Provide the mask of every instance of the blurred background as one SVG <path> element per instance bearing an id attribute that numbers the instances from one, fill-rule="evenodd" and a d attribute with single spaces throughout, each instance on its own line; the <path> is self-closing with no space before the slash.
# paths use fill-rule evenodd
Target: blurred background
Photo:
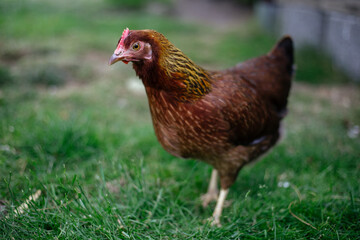
<path id="1" fill-rule="evenodd" d="M 131 226 L 147 232 L 157 239 L 162 235 L 156 231 L 177 235 L 181 239 L 197 234 L 216 239 L 226 236 L 234 239 L 247 233 L 258 234 L 259 239 L 281 235 L 286 239 L 328 236 L 336 237 L 338 233 L 358 234 L 360 159 L 359 127 L 360 123 L 360 1 L 356 0 L 160 0 L 64 0 L 60 1 L 38 0 L 0 0 L 0 221 L 4 239 L 21 238 L 35 226 L 38 236 L 60 236 L 65 233 L 79 237 L 84 231 L 95 239 L 99 239 L 96 231 L 120 233 Z M 196 63 L 208 69 L 222 69 L 268 52 L 282 35 L 289 34 L 294 38 L 296 51 L 296 73 L 290 99 L 289 114 L 285 120 L 287 132 L 285 139 L 262 161 L 242 171 L 228 199 L 237 199 L 229 210 L 225 210 L 224 225 L 231 221 L 237 226 L 224 231 L 210 228 L 199 233 L 198 228 L 211 213 L 211 209 L 202 210 L 197 197 L 206 190 L 211 168 L 203 163 L 179 160 L 166 153 L 157 142 L 153 131 L 145 93 L 141 81 L 136 77 L 131 65 L 118 63 L 110 67 L 108 62 L 125 27 L 132 29 L 154 29 L 162 33 Z M 42 190 L 41 200 L 32 207 L 37 210 L 19 220 L 14 215 L 4 220 L 2 213 L 20 204 L 38 189 Z M 319 229 L 320 233 L 302 223 L 290 215 L 288 208 L 290 201 L 301 200 L 293 205 L 300 215 Z M 68 225 L 69 231 L 61 231 L 64 222 L 86 222 L 86 226 Z M 139 234 L 135 231 L 122 233 L 124 237 Z M 284 182 L 297 187 L 286 189 L 282 187 Z M 118 215 L 125 216 L 121 220 L 122 228 L 117 228 L 119 220 Z M 279 221 L 276 228 L 268 228 L 275 224 L 274 215 Z M 182 229 L 183 233 L 172 232 L 168 229 Z"/>
<path id="2" fill-rule="evenodd" d="M 359 1 L 353 0 L 340 1 L 333 0 L 301 1 L 293 0 L 289 1 L 275 0 L 262 1 L 256 0 L 200 0 L 196 1 L 186 0 L 177 1 L 173 0 L 96 0 L 71 2 L 66 0 L 61 3 L 50 1 L 32 0 L 28 1 L 22 0 L 13 1 L 5 0 L 1 2 L 1 27 L 0 84 L 4 85 L 12 81 L 30 84 L 58 86 L 67 83 L 79 83 L 93 79 L 105 78 L 110 70 L 104 65 L 105 59 L 114 46 L 124 28 L 137 29 L 151 28 L 162 32 L 180 48 L 201 64 L 221 68 L 266 52 L 279 37 L 289 33 L 295 40 L 297 52 L 297 80 L 316 83 L 327 82 L 359 82 L 360 76 L 360 10 Z M 87 65 L 91 62 L 96 68 Z"/>
<path id="3" fill-rule="evenodd" d="M 97 97 L 106 98 L 116 97 L 119 105 L 125 107 L 132 98 L 144 97 L 143 85 L 136 77 L 131 67 L 121 64 L 110 67 L 106 64 L 124 28 L 137 29 L 154 29 L 162 33 L 188 56 L 200 65 L 210 69 L 223 69 L 245 60 L 265 53 L 270 50 L 281 36 L 288 34 L 294 38 L 296 51 L 296 69 L 295 82 L 306 84 L 301 86 L 350 86 L 352 92 L 358 89 L 360 75 L 360 2 L 356 0 L 319 0 L 315 1 L 249 0 L 200 0 L 196 1 L 188 0 L 177 1 L 173 0 L 80 0 L 75 2 L 66 0 L 60 2 L 41 0 L 2 0 L 0 4 L 0 100 L 4 103 L 13 97 L 15 102 L 19 99 L 34 99 L 45 94 L 72 96 L 86 89 L 93 89 L 95 95 L 83 101 L 88 101 Z M 344 97 L 341 101 L 348 107 L 351 101 L 344 93 L 339 94 Z M 139 104 L 146 110 L 145 98 L 139 98 Z M 69 110 L 64 110 L 63 116 L 71 115 Z M 136 108 L 128 108 L 131 113 L 136 112 Z M 73 101 L 68 105 L 73 106 L 78 101 Z M 349 128 L 357 123 L 349 123 Z"/>

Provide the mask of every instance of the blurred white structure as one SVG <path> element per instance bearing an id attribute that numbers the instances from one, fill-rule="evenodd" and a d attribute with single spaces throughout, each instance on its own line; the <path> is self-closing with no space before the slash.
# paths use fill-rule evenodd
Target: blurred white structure
<path id="1" fill-rule="evenodd" d="M 354 80 L 360 82 L 360 0 L 276 0 L 275 3 L 263 2 L 259 3 L 256 7 L 256 12 L 261 25 L 270 32 L 281 35 L 286 34 L 292 35 L 297 46 L 306 45 L 311 45 L 322 49 L 329 53 L 335 63 L 340 67 Z"/>

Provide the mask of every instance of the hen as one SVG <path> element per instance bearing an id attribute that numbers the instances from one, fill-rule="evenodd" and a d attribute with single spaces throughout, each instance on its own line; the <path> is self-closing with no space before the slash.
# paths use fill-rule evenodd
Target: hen
<path id="1" fill-rule="evenodd" d="M 229 188 L 234 182 L 241 168 L 248 163 L 254 160 L 274 146 L 280 135 L 280 122 L 286 114 L 287 99 L 289 94 L 293 69 L 293 44 L 291 38 L 286 36 L 266 55 L 243 62 L 230 69 L 219 71 L 208 71 L 197 65 L 186 56 L 160 33 L 153 30 L 133 30 L 125 29 L 109 62 L 110 65 L 120 60 L 125 63 L 132 62 L 134 70 L 145 86 L 154 128 L 157 137 L 162 146 L 173 155 L 184 158 L 195 158 L 214 166 L 207 194 L 202 197 L 204 207 L 212 200 L 217 200 L 212 220 L 213 224 L 220 225 L 220 218 L 222 210 Z M 218 197 L 217 179 L 219 175 L 221 190 Z"/>

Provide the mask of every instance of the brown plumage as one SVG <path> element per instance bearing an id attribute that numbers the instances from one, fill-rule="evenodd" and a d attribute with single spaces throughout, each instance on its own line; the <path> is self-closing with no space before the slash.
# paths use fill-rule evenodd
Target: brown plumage
<path id="1" fill-rule="evenodd" d="M 152 30 L 144 30 L 130 31 L 126 29 L 119 41 L 118 46 L 110 60 L 110 65 L 120 60 L 126 63 L 133 62 L 133 67 L 136 73 L 143 82 L 148 97 L 149 105 L 156 136 L 163 147 L 170 153 L 176 156 L 186 158 L 196 158 L 213 166 L 214 170 L 208 192 L 203 198 L 203 206 L 207 205 L 209 201 L 217 199 L 216 176 L 220 176 L 221 192 L 213 216 L 213 223 L 219 225 L 219 220 L 228 189 L 234 182 L 240 169 L 246 164 L 254 160 L 271 148 L 279 138 L 280 122 L 286 113 L 286 108 L 291 82 L 293 59 L 293 45 L 290 37 L 285 37 L 266 55 L 243 62 L 232 68 L 221 71 L 208 71 L 195 64 L 161 34 Z"/>

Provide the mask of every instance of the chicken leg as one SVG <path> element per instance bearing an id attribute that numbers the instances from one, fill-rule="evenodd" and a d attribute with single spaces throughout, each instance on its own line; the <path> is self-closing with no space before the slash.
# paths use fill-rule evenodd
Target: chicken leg
<path id="1" fill-rule="evenodd" d="M 212 216 L 211 223 L 212 226 L 216 226 L 220 227 L 221 226 L 220 221 L 220 219 L 222 211 L 226 197 L 228 193 L 229 189 L 221 189 L 220 192 L 219 198 L 218 198 L 216 206 Z"/>
<path id="2" fill-rule="evenodd" d="M 207 207 L 210 202 L 213 201 L 217 201 L 218 197 L 218 190 L 217 183 L 218 173 L 216 169 L 213 169 L 207 193 L 201 196 L 202 204 L 203 207 Z"/>

